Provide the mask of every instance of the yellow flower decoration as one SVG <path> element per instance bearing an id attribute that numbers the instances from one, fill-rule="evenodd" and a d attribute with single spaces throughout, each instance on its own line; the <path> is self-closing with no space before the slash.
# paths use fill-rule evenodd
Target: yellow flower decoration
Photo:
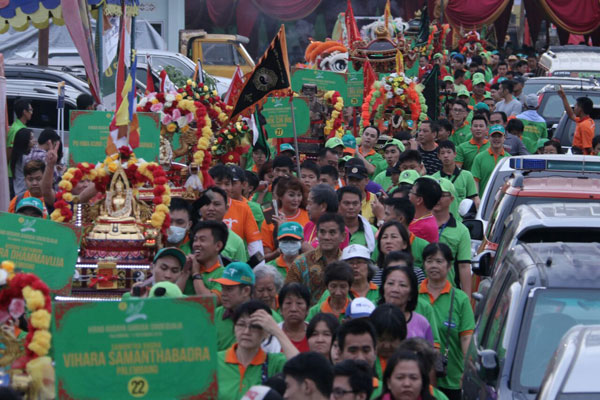
<path id="1" fill-rule="evenodd" d="M 48 352 L 50 348 L 51 338 L 51 334 L 46 330 L 38 330 L 34 332 L 31 343 L 28 346 L 29 350 L 33 351 L 36 355 L 41 356 L 45 356 Z"/>
<path id="2" fill-rule="evenodd" d="M 31 311 L 37 310 L 45 306 L 45 301 L 43 293 L 41 291 L 33 289 L 29 286 L 26 286 L 22 292 L 28 309 Z"/>
<path id="3" fill-rule="evenodd" d="M 49 329 L 50 325 L 51 317 L 50 313 L 44 309 L 39 309 L 31 314 L 31 323 L 34 328 L 39 329 Z"/>

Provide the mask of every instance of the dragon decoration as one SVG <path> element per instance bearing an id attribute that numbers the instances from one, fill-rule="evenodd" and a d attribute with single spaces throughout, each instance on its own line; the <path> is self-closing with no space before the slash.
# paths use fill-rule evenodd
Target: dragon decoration
<path id="1" fill-rule="evenodd" d="M 348 61 L 348 49 L 341 42 L 330 40 L 324 41 L 311 41 L 305 52 L 305 58 L 308 68 L 344 73 L 347 71 Z"/>

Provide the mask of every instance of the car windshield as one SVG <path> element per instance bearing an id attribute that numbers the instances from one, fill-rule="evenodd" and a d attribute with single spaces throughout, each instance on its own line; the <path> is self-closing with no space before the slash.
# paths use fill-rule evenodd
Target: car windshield
<path id="1" fill-rule="evenodd" d="M 588 325 L 600 323 L 600 294 L 598 290 L 580 289 L 537 289 L 530 294 L 526 312 L 524 318 L 524 325 L 519 336 L 519 343 L 517 349 L 517 355 L 514 365 L 512 382 L 519 388 L 526 392 L 532 393 L 538 390 L 545 372 L 547 365 L 562 337 L 570 328 L 578 324 Z"/>
<path id="2" fill-rule="evenodd" d="M 538 111 L 544 119 L 557 120 L 562 116 L 564 109 L 561 98 L 554 92 L 548 92 L 544 94 L 544 98 L 548 97 L 546 101 L 542 102 L 541 109 Z M 591 94 L 587 92 L 574 92 L 566 91 L 566 94 L 568 102 L 573 105 L 578 97 L 588 97 L 596 104 L 600 104 L 600 93 Z"/>

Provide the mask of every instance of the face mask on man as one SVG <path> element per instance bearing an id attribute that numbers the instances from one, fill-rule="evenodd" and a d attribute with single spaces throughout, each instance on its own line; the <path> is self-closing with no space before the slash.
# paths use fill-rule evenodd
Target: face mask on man
<path id="1" fill-rule="evenodd" d="M 300 252 L 301 246 L 302 245 L 300 241 L 296 240 L 289 240 L 287 241 L 279 241 L 279 247 L 284 256 L 287 256 L 296 255 Z"/>
<path id="2" fill-rule="evenodd" d="M 168 242 L 172 244 L 176 244 L 181 242 L 185 237 L 187 230 L 184 228 L 176 226 L 171 226 L 169 229 L 169 233 L 167 239 Z"/>

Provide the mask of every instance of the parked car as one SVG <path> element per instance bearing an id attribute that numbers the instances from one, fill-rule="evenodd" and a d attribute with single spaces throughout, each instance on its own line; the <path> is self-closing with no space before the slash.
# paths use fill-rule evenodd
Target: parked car
<path id="1" fill-rule="evenodd" d="M 600 324 L 600 246 L 596 243 L 559 243 L 520 244 L 509 250 L 503 262 L 503 267 L 494 279 L 490 292 L 485 301 L 483 313 L 479 317 L 465 359 L 465 371 L 463 377 L 462 398 L 466 400 L 479 399 L 494 399 L 505 400 L 524 399 L 533 400 L 539 390 L 547 366 L 563 335 L 571 328 L 579 324 Z M 568 399 L 582 397 L 564 397 Z"/>
<path id="2" fill-rule="evenodd" d="M 553 137 L 558 140 L 559 140 L 564 152 L 570 154 L 576 125 L 575 121 L 571 120 L 564 112 L 555 130 Z M 600 104 L 595 103 L 596 107 L 595 106 L 592 113 L 590 116 L 595 122 L 596 126 L 595 131 L 595 136 L 600 135 Z"/>
<path id="3" fill-rule="evenodd" d="M 532 93 L 536 94 L 543 88 L 548 85 L 561 85 L 565 86 L 569 85 L 576 86 L 574 85 L 587 86 L 594 85 L 598 86 L 599 84 L 597 80 L 593 78 L 573 78 L 569 77 L 547 76 L 543 77 L 536 77 L 528 78 L 525 82 L 522 92 L 524 96 Z"/>
<path id="4" fill-rule="evenodd" d="M 537 400 L 572 399 L 593 399 L 600 398 L 600 382 L 597 378 L 597 368 L 600 357 L 600 325 L 577 325 L 570 329 L 563 337 L 548 366 Z"/>
<path id="5" fill-rule="evenodd" d="M 5 77 L 9 80 L 13 79 L 26 80 L 32 80 L 52 82 L 58 83 L 64 81 L 66 85 L 70 86 L 81 92 L 86 93 L 90 92 L 89 86 L 85 78 L 85 73 L 83 80 L 81 77 L 78 70 L 72 70 L 67 67 L 48 67 L 29 65 L 5 65 Z"/>
<path id="6" fill-rule="evenodd" d="M 538 92 L 539 96 L 538 105 L 539 103 L 538 112 L 545 120 L 549 130 L 549 134 L 553 133 L 553 126 L 558 123 L 561 117 L 564 112 L 564 108 L 562 100 L 558 94 L 555 85 L 547 85 Z M 569 104 L 574 105 L 578 97 L 588 97 L 596 104 L 600 104 L 600 86 L 590 85 L 562 85 Z"/>
<path id="7" fill-rule="evenodd" d="M 550 46 L 548 50 L 540 58 L 538 66 L 543 75 L 549 76 L 572 77 L 578 77 L 582 78 L 589 77 L 596 77 L 600 76 L 600 48 L 582 45 L 567 45 L 565 46 Z"/>

